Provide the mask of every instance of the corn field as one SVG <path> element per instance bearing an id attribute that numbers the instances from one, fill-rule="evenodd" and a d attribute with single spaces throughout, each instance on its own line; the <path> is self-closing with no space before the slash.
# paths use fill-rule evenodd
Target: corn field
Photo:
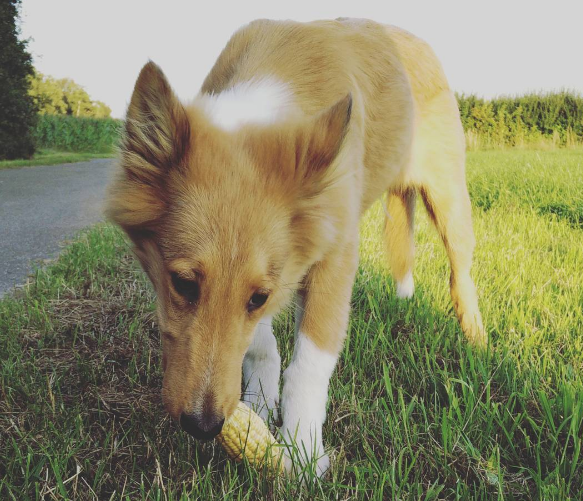
<path id="1" fill-rule="evenodd" d="M 39 115 L 37 124 L 33 134 L 37 149 L 47 148 L 66 151 L 107 153 L 113 150 L 117 142 L 122 121 L 108 118 L 101 119 L 56 115 Z"/>

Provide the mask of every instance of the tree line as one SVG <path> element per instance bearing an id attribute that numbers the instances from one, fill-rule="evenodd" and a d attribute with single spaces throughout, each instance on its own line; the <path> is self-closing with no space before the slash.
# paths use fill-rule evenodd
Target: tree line
<path id="1" fill-rule="evenodd" d="M 46 114 L 67 115 L 78 117 L 107 118 L 111 115 L 111 110 L 104 102 L 92 100 L 83 87 L 68 78 L 56 79 L 50 76 L 46 76 L 39 72 L 35 71 L 29 78 L 29 93 L 33 98 L 38 113 L 42 115 Z"/>
<path id="2" fill-rule="evenodd" d="M 462 95 L 457 96 L 460 114 L 469 147 L 482 148 L 538 146 L 573 146 L 583 143 L 583 96 L 575 92 L 561 91 L 548 93 L 534 93 L 517 97 L 503 97 L 487 100 L 472 95 L 468 96 Z"/>

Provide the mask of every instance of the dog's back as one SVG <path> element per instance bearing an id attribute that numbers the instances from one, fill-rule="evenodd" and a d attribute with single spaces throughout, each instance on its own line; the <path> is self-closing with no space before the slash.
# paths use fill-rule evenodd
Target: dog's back
<path id="1" fill-rule="evenodd" d="M 341 18 L 334 21 L 318 21 L 310 23 L 263 20 L 254 21 L 233 35 L 202 86 L 201 93 L 218 94 L 236 85 L 263 77 L 275 77 L 290 87 L 296 103 L 306 115 L 311 115 L 327 108 L 350 92 L 353 99 L 351 133 L 355 144 L 362 144 L 362 190 L 361 213 L 388 187 L 421 182 L 421 175 L 412 165 L 412 157 L 415 153 L 413 139 L 419 136 L 421 121 L 447 121 L 446 135 L 456 130 L 459 142 L 460 129 L 455 125 L 459 120 L 454 99 L 440 64 L 432 50 L 424 41 L 401 29 L 367 20 Z M 444 136 L 437 141 L 443 145 Z"/>
<path id="2" fill-rule="evenodd" d="M 335 170 L 350 180 L 344 195 L 345 204 L 361 214 L 386 191 L 389 216 L 385 231 L 391 269 L 396 280 L 399 296 L 410 297 L 413 293 L 413 218 L 416 193 L 420 193 L 431 217 L 442 237 L 452 265 L 451 292 L 457 314 L 466 335 L 476 343 L 483 344 L 486 340 L 477 303 L 475 287 L 469 273 L 474 245 L 470 205 L 465 176 L 465 140 L 455 97 L 449 86 L 440 63 L 428 44 L 404 30 L 362 19 L 341 19 L 308 23 L 261 20 L 252 23 L 238 31 L 229 42 L 202 87 L 202 93 L 218 93 L 234 85 L 262 76 L 275 76 L 291 88 L 296 103 L 308 116 L 327 108 L 350 92 L 353 100 L 350 129 L 343 148 L 349 152 Z"/>

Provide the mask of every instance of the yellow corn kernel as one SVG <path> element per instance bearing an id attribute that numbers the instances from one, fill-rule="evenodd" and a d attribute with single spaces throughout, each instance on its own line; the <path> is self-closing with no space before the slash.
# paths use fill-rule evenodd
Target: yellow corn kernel
<path id="1" fill-rule="evenodd" d="M 251 464 L 262 466 L 267 462 L 272 468 L 281 469 L 283 463 L 280 459 L 281 449 L 278 445 L 276 440 L 263 420 L 243 402 L 239 402 L 235 411 L 225 422 L 221 432 L 217 438 L 229 456 L 237 461 L 241 461 L 244 455 Z"/>

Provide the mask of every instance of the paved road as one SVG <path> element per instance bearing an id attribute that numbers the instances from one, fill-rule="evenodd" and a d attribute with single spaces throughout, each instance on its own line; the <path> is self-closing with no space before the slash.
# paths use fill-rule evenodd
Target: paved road
<path id="1" fill-rule="evenodd" d="M 107 183 L 111 175 L 113 162 L 111 159 L 98 159 L 75 164 L 31 167 L 16 169 L 0 170 L 0 297 L 15 285 L 24 283 L 35 261 L 55 257 L 62 246 L 62 242 L 73 235 L 79 230 L 103 219 L 102 207 Z"/>

